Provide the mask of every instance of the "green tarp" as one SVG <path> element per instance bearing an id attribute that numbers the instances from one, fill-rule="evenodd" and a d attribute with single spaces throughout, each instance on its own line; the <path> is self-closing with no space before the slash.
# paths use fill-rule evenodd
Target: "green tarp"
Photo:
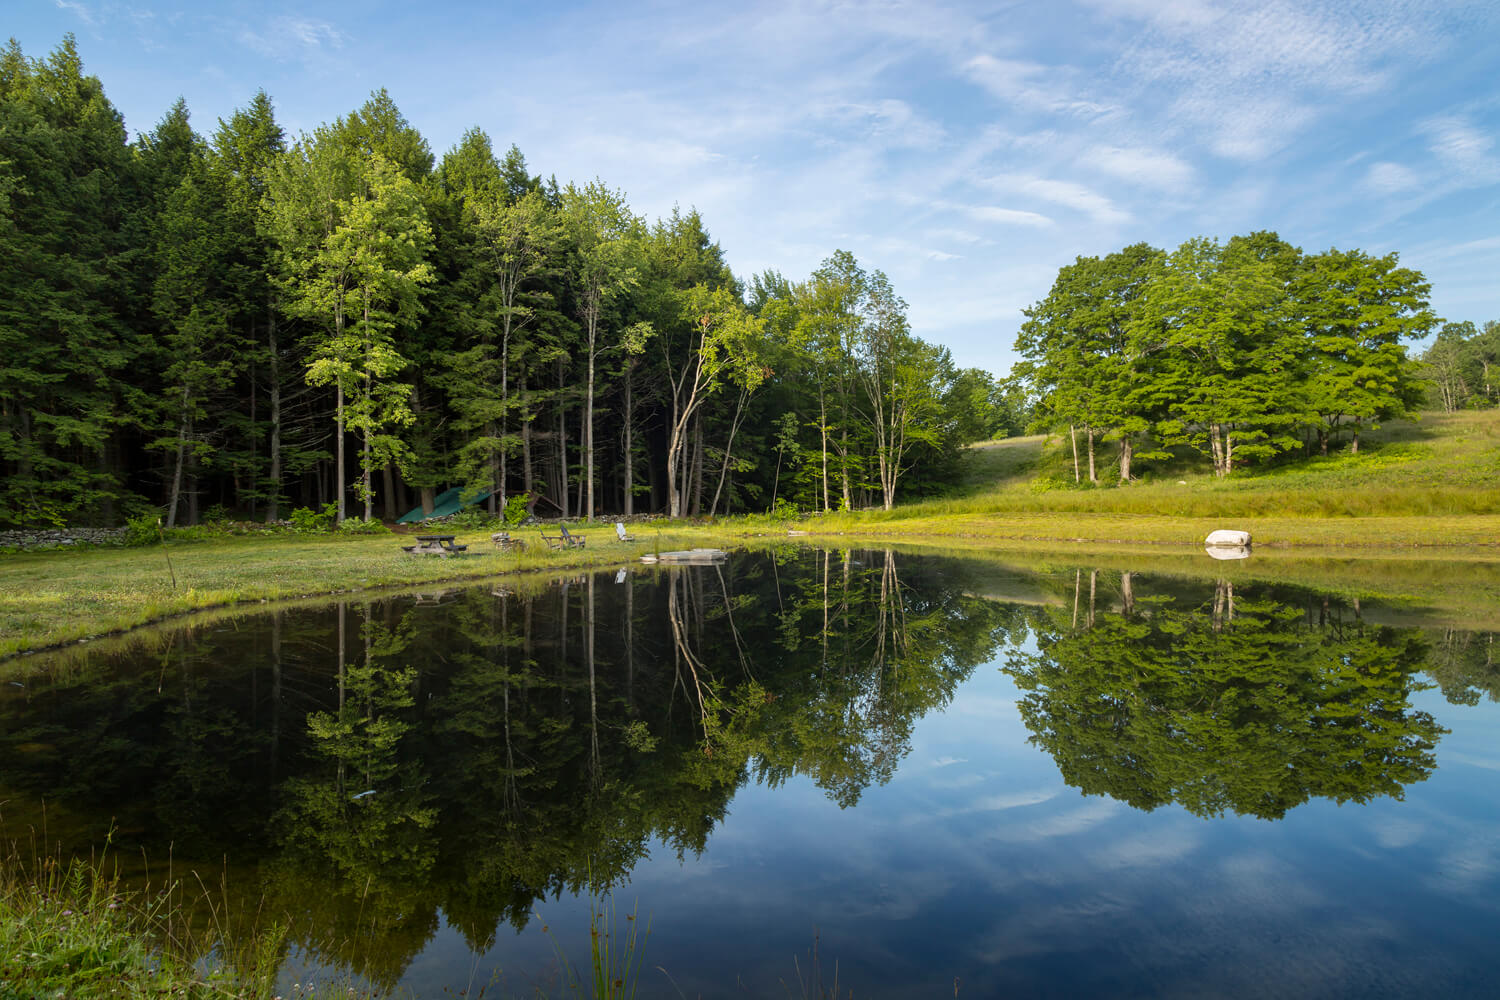
<path id="1" fill-rule="evenodd" d="M 434 501 L 434 509 L 430 515 L 424 513 L 420 505 L 398 519 L 398 523 L 416 523 L 432 517 L 441 517 L 456 513 L 464 507 L 475 505 L 488 499 L 490 493 L 481 493 L 466 501 L 461 501 L 462 488 L 452 488 L 438 495 Z"/>

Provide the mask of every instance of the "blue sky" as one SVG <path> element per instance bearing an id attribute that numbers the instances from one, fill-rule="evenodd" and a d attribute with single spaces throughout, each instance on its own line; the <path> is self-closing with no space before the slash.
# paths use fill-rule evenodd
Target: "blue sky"
<path id="1" fill-rule="evenodd" d="M 517 143 L 534 171 L 580 182 L 597 176 L 626 192 L 635 211 L 654 219 L 678 205 L 698 208 L 739 275 L 773 267 L 795 279 L 840 247 L 889 274 L 921 336 L 950 346 L 958 363 L 1006 372 L 1022 307 L 1045 296 L 1059 265 L 1144 240 L 1169 249 L 1188 237 L 1272 229 L 1311 252 L 1333 246 L 1400 255 L 1433 282 L 1432 305 L 1446 319 L 1500 320 L 1500 3 L 1427 1 L 1266 3 L 1207 0 L 1086 0 L 950 5 L 892 2 L 432 4 L 10 0 L 3 29 L 37 57 L 74 31 L 87 71 L 99 76 L 133 132 L 150 128 L 180 94 L 203 133 L 264 87 L 291 134 L 350 111 L 383 85 L 440 156 L 470 127 L 483 127 L 500 150 Z"/>

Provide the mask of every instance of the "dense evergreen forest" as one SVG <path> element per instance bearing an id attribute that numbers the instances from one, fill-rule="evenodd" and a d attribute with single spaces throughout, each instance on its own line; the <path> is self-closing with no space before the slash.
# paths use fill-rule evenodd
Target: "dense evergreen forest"
<path id="1" fill-rule="evenodd" d="M 157 507 L 170 527 L 218 513 L 276 521 L 295 507 L 335 505 L 340 516 L 393 517 L 456 486 L 495 511 L 530 509 L 543 517 L 645 512 L 692 516 L 796 506 L 804 510 L 883 505 L 938 485 L 962 445 L 1000 430 L 1009 411 L 989 373 L 955 367 L 947 351 L 912 334 L 904 303 L 886 277 L 839 250 L 803 281 L 769 271 L 741 282 L 693 209 L 648 224 L 604 181 L 563 185 L 533 173 L 517 147 L 499 156 L 477 128 L 439 159 L 382 89 L 360 108 L 295 139 L 284 134 L 263 91 L 205 138 L 194 131 L 182 100 L 134 143 L 69 36 L 47 59 L 27 59 L 14 39 L 0 58 L 0 486 L 0 524 L 114 523 Z"/>

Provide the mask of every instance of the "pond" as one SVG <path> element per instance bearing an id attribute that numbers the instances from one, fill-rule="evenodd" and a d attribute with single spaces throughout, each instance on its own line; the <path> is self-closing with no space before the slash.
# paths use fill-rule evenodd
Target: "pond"
<path id="1" fill-rule="evenodd" d="M 564 994 L 565 966 L 587 966 L 591 908 L 612 909 L 611 941 L 639 927 L 640 996 L 813 996 L 837 983 L 839 996 L 1482 996 L 1495 992 L 1488 969 L 1500 920 L 1500 669 L 1493 632 L 1450 629 L 1409 610 L 1261 580 L 1081 568 L 1026 570 L 934 556 L 789 548 L 737 554 L 726 565 L 638 568 L 220 618 L 114 647 L 77 647 L 0 688 L 0 833 L 28 849 L 107 852 L 135 885 L 172 878 L 213 889 L 217 922 L 252 928 L 285 921 L 283 987 L 340 969 L 376 987 L 427 996 Z"/>

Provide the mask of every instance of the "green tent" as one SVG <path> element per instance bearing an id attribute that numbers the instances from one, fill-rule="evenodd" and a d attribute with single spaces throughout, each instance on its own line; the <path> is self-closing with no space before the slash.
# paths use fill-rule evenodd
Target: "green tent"
<path id="1" fill-rule="evenodd" d="M 424 514 L 422 507 L 418 506 L 398 519 L 398 523 L 414 523 L 433 518 L 454 514 L 466 506 L 473 506 L 488 499 L 489 493 L 481 493 L 468 500 L 461 499 L 463 488 L 452 488 L 435 497 L 432 514 Z"/>

